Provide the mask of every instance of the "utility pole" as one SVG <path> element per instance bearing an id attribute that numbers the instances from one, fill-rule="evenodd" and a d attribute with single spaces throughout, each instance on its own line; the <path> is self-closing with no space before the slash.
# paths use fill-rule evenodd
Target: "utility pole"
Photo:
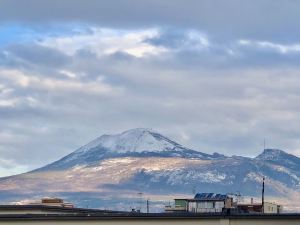
<path id="1" fill-rule="evenodd" d="M 140 193 L 136 193 L 138 194 L 137 211 L 140 212 L 142 211 L 142 205 L 143 193 L 142 192 L 138 192 Z"/>
<path id="2" fill-rule="evenodd" d="M 263 177 L 263 182 L 262 186 L 263 184 L 262 189 L 262 213 L 264 213 L 264 198 L 265 184 L 265 177 Z"/>
<path id="3" fill-rule="evenodd" d="M 149 213 L 149 199 L 147 199 L 147 213 Z"/>
<path id="4" fill-rule="evenodd" d="M 262 213 L 264 213 L 264 199 L 265 185 L 265 177 L 263 174 L 262 192 Z M 264 152 L 266 148 L 266 141 L 264 138 Z M 263 158 L 263 162 L 264 164 L 264 160 Z"/>

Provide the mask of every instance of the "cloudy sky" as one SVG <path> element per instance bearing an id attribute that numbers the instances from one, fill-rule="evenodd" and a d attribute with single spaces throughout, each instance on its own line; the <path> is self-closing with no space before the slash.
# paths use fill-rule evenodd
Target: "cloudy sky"
<path id="1" fill-rule="evenodd" d="M 171 0 L 118 0 L 103 1 L 93 0 L 23 0 L 0 0 L 0 177 L 30 170 L 54 161 L 104 133 L 111 134 L 138 127 L 152 128 L 184 145 L 208 153 L 217 152 L 229 155 L 255 156 L 262 151 L 264 137 L 267 141 L 267 147 L 279 148 L 300 156 L 300 17 L 300 1 L 286 0 L 254 0 L 250 1 L 236 0 Z"/>

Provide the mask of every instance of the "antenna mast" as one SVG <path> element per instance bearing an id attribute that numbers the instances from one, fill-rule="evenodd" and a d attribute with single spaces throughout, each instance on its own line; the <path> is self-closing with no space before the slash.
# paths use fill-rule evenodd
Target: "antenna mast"
<path id="1" fill-rule="evenodd" d="M 138 199 L 137 204 L 138 202 L 137 207 L 137 211 L 140 212 L 142 211 L 142 203 L 143 193 L 142 192 L 138 192 L 137 195 L 138 195 Z"/>
<path id="2" fill-rule="evenodd" d="M 265 177 L 263 177 L 263 182 L 262 186 L 263 184 L 262 189 L 262 213 L 264 213 L 264 196 L 265 182 Z"/>
<path id="3" fill-rule="evenodd" d="M 147 213 L 149 213 L 150 212 L 149 207 L 150 203 L 148 198 L 146 204 L 147 202 Z"/>
<path id="4" fill-rule="evenodd" d="M 264 199 L 265 185 L 265 177 L 263 174 L 262 192 L 262 213 L 264 213 Z M 266 141 L 264 138 L 264 152 L 266 148 Z M 263 159 L 263 164 L 264 162 L 264 157 Z"/>

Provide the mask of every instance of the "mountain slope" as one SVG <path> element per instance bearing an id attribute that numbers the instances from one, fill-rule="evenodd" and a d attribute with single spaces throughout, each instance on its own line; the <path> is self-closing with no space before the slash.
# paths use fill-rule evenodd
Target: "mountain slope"
<path id="1" fill-rule="evenodd" d="M 60 196 L 82 207 L 88 201 L 90 206 L 97 207 L 107 207 L 124 210 L 125 206 L 135 201 L 137 192 L 142 192 L 151 197 L 153 202 L 156 197 L 158 206 L 167 195 L 169 200 L 176 196 L 190 195 L 193 189 L 202 192 L 213 192 L 226 193 L 239 191 L 244 195 L 260 197 L 262 177 L 266 177 L 266 191 L 267 199 L 281 198 L 281 200 L 294 205 L 289 207 L 295 208 L 300 200 L 300 159 L 281 150 L 268 149 L 255 158 L 236 156 L 229 157 L 218 154 L 207 154 L 187 148 L 152 130 L 139 128 L 130 130 L 116 135 L 104 135 L 55 162 L 39 169 L 27 173 L 0 179 L 0 197 L 7 202 L 18 201 L 25 199 L 39 198 L 45 196 Z"/>
<path id="2" fill-rule="evenodd" d="M 216 154 L 212 155 L 207 154 L 186 148 L 162 135 L 149 129 L 139 128 L 122 132 L 124 133 L 113 135 L 104 135 L 96 139 L 72 153 L 61 159 L 38 170 L 41 171 L 66 169 L 78 165 L 91 165 L 103 159 L 119 157 L 138 156 L 144 157 L 149 156 L 172 157 L 197 158 L 202 159 L 211 159 L 225 156 Z"/>
<path id="3" fill-rule="evenodd" d="M 287 153 L 281 150 L 275 149 L 266 149 L 263 151 L 264 152 L 255 158 L 264 161 L 274 163 L 274 164 L 288 167 L 295 170 L 300 170 L 300 158 L 297 157 L 293 155 Z"/>

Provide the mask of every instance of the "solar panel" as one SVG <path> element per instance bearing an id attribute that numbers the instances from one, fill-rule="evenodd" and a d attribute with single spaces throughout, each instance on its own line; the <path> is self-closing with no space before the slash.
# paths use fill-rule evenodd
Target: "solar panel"
<path id="1" fill-rule="evenodd" d="M 194 198 L 194 199 L 203 200 L 225 200 L 227 197 L 227 195 L 218 194 L 210 193 L 197 193 Z"/>
<path id="2" fill-rule="evenodd" d="M 211 199 L 213 197 L 214 193 L 209 193 L 207 197 L 209 199 Z"/>
<path id="3" fill-rule="evenodd" d="M 215 199 L 217 200 L 221 198 L 221 194 L 217 194 L 214 196 L 214 200 Z"/>

